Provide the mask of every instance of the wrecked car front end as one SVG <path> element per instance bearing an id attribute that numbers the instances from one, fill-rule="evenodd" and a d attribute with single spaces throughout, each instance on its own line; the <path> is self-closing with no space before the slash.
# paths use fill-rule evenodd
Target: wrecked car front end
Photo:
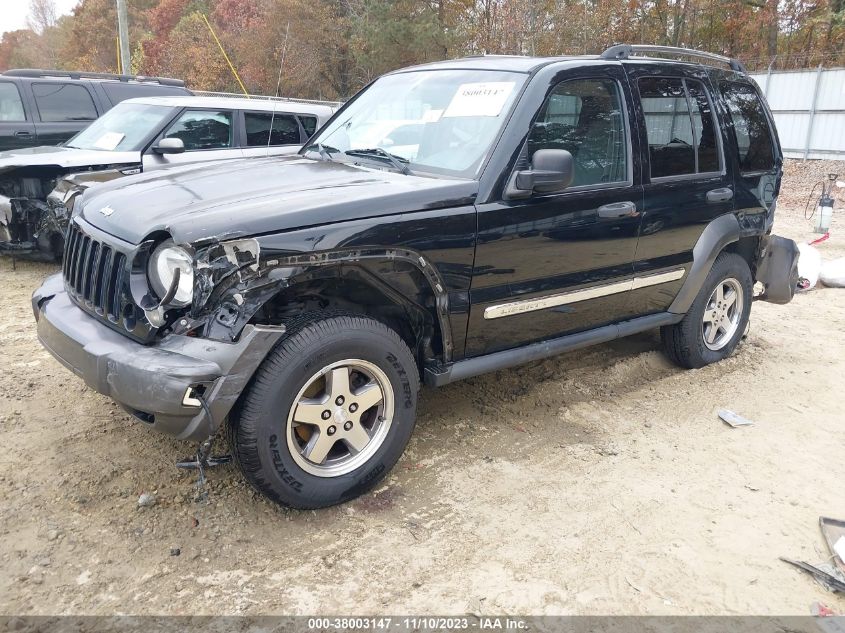
<path id="1" fill-rule="evenodd" d="M 326 307 L 323 289 L 334 289 L 336 275 L 362 275 L 389 293 L 365 268 L 387 271 L 403 291 L 413 295 L 418 280 L 435 291 L 434 318 L 448 319 L 445 282 L 423 254 L 404 248 L 372 247 L 372 229 L 382 225 L 366 216 L 385 216 L 430 205 L 439 208 L 458 200 L 470 206 L 477 184 L 472 181 L 411 177 L 293 157 L 286 159 L 248 159 L 212 169 L 187 166 L 169 173 L 167 179 L 146 174 L 96 187 L 76 201 L 68 230 L 61 274 L 49 279 L 32 297 L 40 342 L 59 360 L 99 392 L 115 400 L 148 427 L 184 439 L 203 440 L 219 428 L 265 356 L 285 334 L 290 314 Z M 432 346 L 432 317 L 428 307 L 405 301 L 390 308 L 419 324 L 420 346 Z M 443 353 L 451 353 L 450 327 L 443 327 Z M 183 187 L 169 186 L 177 174 Z M 468 230 L 474 217 L 467 205 Z M 329 230 L 325 218 L 336 219 Z M 373 304 L 383 306 L 380 294 Z"/>
<path id="2" fill-rule="evenodd" d="M 100 231 L 80 218 L 75 218 L 69 233 L 62 272 L 49 278 L 33 295 L 32 306 L 38 325 L 39 340 L 61 363 L 82 377 L 91 388 L 110 397 L 147 426 L 182 439 L 204 439 L 213 433 L 226 416 L 267 351 L 284 332 L 284 327 L 249 325 L 241 329 L 236 340 L 224 341 L 198 337 L 186 317 L 167 323 L 176 316 L 163 310 L 163 301 L 152 299 L 145 272 L 152 244 L 132 245 Z"/>
<path id="3" fill-rule="evenodd" d="M 109 153 L 110 164 L 101 164 L 104 152 L 92 152 L 60 147 L 49 147 L 0 153 L 0 254 L 52 262 L 61 259 L 64 243 L 64 236 L 75 199 L 91 184 L 107 181 L 140 170 L 139 155 L 131 153 Z"/>
<path id="4" fill-rule="evenodd" d="M 45 200 L 54 182 L 50 176 L 31 169 L 25 171 L 0 175 L 0 253 L 53 261 L 60 256 L 62 248 L 62 236 L 67 223 L 63 207 L 54 208 Z"/>

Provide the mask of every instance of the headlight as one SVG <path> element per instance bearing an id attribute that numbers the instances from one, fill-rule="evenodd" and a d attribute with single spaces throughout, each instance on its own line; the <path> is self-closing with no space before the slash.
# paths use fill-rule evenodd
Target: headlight
<path id="1" fill-rule="evenodd" d="M 148 276 L 153 289 L 160 300 L 166 299 L 172 288 L 178 270 L 179 277 L 174 294 L 166 304 L 170 306 L 181 307 L 189 305 L 193 298 L 193 284 L 194 280 L 193 261 L 191 255 L 184 249 L 175 245 L 172 240 L 167 240 L 154 250 L 148 264 Z"/>

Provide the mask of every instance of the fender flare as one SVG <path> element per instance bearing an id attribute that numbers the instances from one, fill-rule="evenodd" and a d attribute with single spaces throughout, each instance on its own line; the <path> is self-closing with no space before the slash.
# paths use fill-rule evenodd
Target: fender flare
<path id="1" fill-rule="evenodd" d="M 339 270 L 343 267 L 358 268 L 357 264 L 368 261 L 403 261 L 413 266 L 421 275 L 434 297 L 437 324 L 442 338 L 444 362 L 450 361 L 454 351 L 448 293 L 442 276 L 431 261 L 418 252 L 406 249 L 367 248 L 346 250 L 340 249 L 313 253 L 261 258 L 256 269 L 257 274 L 245 283 L 235 283 L 223 291 L 223 295 L 241 295 L 241 303 L 250 305 L 249 311 L 244 311 L 242 305 L 232 306 L 241 314 L 223 328 L 235 335 L 261 306 L 279 293 L 301 281 L 309 278 L 328 268 Z M 224 296 L 218 296 L 213 302 L 217 306 L 212 312 L 231 304 Z M 251 280 L 256 285 L 249 289 Z M 219 325 L 212 320 L 212 326 Z M 277 277 L 274 273 L 283 273 Z"/>
<path id="2" fill-rule="evenodd" d="M 740 225 L 734 213 L 727 213 L 716 218 L 707 225 L 693 248 L 693 261 L 680 290 L 668 309 L 669 313 L 684 314 L 688 311 L 699 292 L 717 257 L 727 245 L 739 241 L 740 237 Z"/>

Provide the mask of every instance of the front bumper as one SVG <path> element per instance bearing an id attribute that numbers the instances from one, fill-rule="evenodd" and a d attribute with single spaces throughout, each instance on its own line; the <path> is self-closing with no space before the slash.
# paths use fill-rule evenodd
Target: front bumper
<path id="1" fill-rule="evenodd" d="M 112 330 L 87 314 L 73 303 L 65 291 L 61 274 L 52 276 L 33 294 L 32 301 L 40 342 L 60 362 L 82 378 L 90 388 L 111 398 L 152 429 L 184 439 L 202 440 L 217 430 L 267 353 L 284 333 L 284 327 L 246 325 L 238 342 L 226 343 L 201 338 L 171 335 L 163 338 L 154 345 L 142 345 Z M 208 420 L 200 404 L 188 396 L 201 392 L 210 410 L 212 419 Z"/>

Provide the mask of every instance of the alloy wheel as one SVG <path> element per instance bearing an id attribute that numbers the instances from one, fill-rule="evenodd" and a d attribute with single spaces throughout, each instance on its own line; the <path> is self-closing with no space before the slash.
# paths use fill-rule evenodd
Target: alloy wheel
<path id="1" fill-rule="evenodd" d="M 311 474 L 323 477 L 336 477 L 349 473 L 368 461 L 384 442 L 393 420 L 394 406 L 393 390 L 385 373 L 372 363 L 357 358 L 331 363 L 312 376 L 298 393 L 288 415 L 286 434 L 291 455 L 301 468 Z"/>

